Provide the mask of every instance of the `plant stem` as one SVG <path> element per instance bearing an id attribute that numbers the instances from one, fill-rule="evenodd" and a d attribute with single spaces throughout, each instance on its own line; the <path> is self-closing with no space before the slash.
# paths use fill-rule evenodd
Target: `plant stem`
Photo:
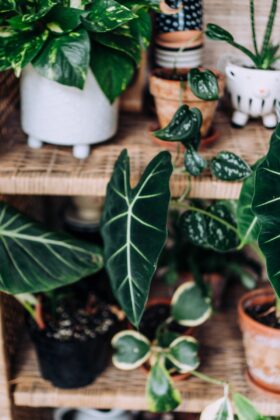
<path id="1" fill-rule="evenodd" d="M 184 202 L 188 196 L 191 190 L 191 177 L 188 173 L 187 175 L 187 185 L 185 190 L 181 196 L 180 198 L 179 196 L 178 202 Z"/>
<path id="2" fill-rule="evenodd" d="M 250 0 L 250 11 L 251 25 L 252 35 L 255 52 L 257 56 L 259 55 L 257 43 L 256 33 L 255 22 L 255 9 L 254 0 Z"/>
<path id="3" fill-rule="evenodd" d="M 280 319 L 280 296 L 279 298 L 276 294 L 276 317 L 279 321 Z"/>
<path id="4" fill-rule="evenodd" d="M 196 371 L 192 371 L 191 374 L 196 377 L 204 381 L 205 382 L 215 385 L 224 387 L 224 386 L 228 385 L 228 383 L 224 381 L 213 378 L 209 376 Z"/>

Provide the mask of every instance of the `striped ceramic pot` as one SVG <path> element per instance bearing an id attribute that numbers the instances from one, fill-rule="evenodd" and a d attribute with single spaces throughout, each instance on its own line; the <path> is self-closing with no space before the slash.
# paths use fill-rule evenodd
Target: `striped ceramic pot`
<path id="1" fill-rule="evenodd" d="M 280 97 L 280 70 L 261 70 L 236 64 L 231 62 L 226 65 L 225 71 L 227 78 L 227 88 L 230 94 L 234 112 L 232 118 L 232 123 L 236 126 L 241 127 L 245 126 L 250 118 L 261 118 L 265 127 L 270 128 L 274 128 L 277 123 L 277 119 L 275 110 L 275 106 Z"/>

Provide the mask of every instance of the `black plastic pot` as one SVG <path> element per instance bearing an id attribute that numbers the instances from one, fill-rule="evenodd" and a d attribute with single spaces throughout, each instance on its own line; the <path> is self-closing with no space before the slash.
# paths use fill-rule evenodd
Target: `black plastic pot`
<path id="1" fill-rule="evenodd" d="M 87 339 L 86 341 L 70 340 L 65 342 L 47 337 L 44 332 L 39 330 L 33 324 L 30 329 L 32 339 L 35 345 L 36 350 L 41 373 L 43 378 L 50 381 L 55 387 L 67 389 L 83 387 L 93 382 L 101 373 L 106 367 L 110 356 L 110 341 L 113 331 L 103 335 L 98 335 L 94 338 Z"/>

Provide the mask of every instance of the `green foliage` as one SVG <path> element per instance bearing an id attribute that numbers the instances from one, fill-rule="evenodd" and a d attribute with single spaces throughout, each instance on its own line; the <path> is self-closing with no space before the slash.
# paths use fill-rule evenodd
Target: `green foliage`
<path id="1" fill-rule="evenodd" d="M 223 152 L 219 152 L 217 156 L 213 158 L 210 164 L 210 168 L 213 175 L 222 180 L 227 181 L 233 181 L 242 180 L 246 178 L 251 175 L 252 171 L 248 164 L 242 160 L 239 156 L 231 152 L 225 151 L 221 151 Z"/>
<path id="2" fill-rule="evenodd" d="M 234 404 L 238 418 L 238 420 L 264 420 L 267 418 L 260 414 L 249 400 L 242 395 L 238 393 L 234 393 L 233 398 Z"/>
<path id="3" fill-rule="evenodd" d="M 210 39 L 217 41 L 224 41 L 243 52 L 244 54 L 248 56 L 257 68 L 266 70 L 267 69 L 271 69 L 275 63 L 279 58 L 278 51 L 279 53 L 279 44 L 276 45 L 272 44 L 271 39 L 273 29 L 275 21 L 278 0 L 272 0 L 271 7 L 265 32 L 262 47 L 260 50 L 258 49 L 255 24 L 255 13 L 254 0 L 250 0 L 250 15 L 252 34 L 252 38 L 254 46 L 254 53 L 242 45 L 236 42 L 231 34 L 220 26 L 211 23 L 207 25 L 206 34 Z"/>
<path id="4" fill-rule="evenodd" d="M 197 176 L 201 174 L 207 167 L 207 161 L 197 152 L 196 152 L 192 146 L 189 146 L 187 150 L 184 155 L 184 164 L 186 169 L 189 174 L 193 176 Z"/>
<path id="5" fill-rule="evenodd" d="M 65 234 L 50 232 L 27 218 L 5 203 L 0 203 L 0 257 L 1 261 L 0 276 L 0 290 L 11 294 L 34 293 L 49 291 L 75 282 L 88 275 L 95 273 L 103 267 L 103 258 L 100 249 L 94 245 L 74 239 Z"/>
<path id="6" fill-rule="evenodd" d="M 112 346 L 114 350 L 113 362 L 116 367 L 123 370 L 131 370 L 135 369 L 140 366 L 148 360 L 151 354 L 151 344 L 147 338 L 141 334 L 135 331 L 122 331 L 115 335 L 112 341 Z"/>
<path id="7" fill-rule="evenodd" d="M 112 102 L 126 89 L 141 59 L 141 51 L 149 45 L 152 29 L 149 10 L 158 8 L 159 0 L 141 2 L 109 0 L 91 0 L 81 3 L 79 8 L 71 7 L 71 1 L 33 0 L 26 2 L 19 0 L 2 0 L 0 7 L 1 18 L 0 35 L 0 71 L 13 68 L 18 76 L 22 69 L 29 63 L 33 64 L 41 75 L 62 84 L 83 89 L 86 80 L 89 64 L 107 98 Z"/>
<path id="8" fill-rule="evenodd" d="M 110 277 L 113 292 L 132 323 L 137 326 L 141 318 L 148 295 L 151 280 L 154 274 L 159 256 L 167 236 L 166 222 L 170 196 L 169 187 L 169 180 L 172 172 L 171 155 L 167 152 L 162 152 L 153 159 L 146 169 L 138 185 L 133 190 L 130 185 L 130 174 L 129 159 L 127 151 L 123 151 L 116 163 L 113 174 L 107 189 L 107 193 L 102 221 L 102 234 L 105 245 L 105 257 L 107 270 Z"/>
<path id="9" fill-rule="evenodd" d="M 219 99 L 219 88 L 216 76 L 213 72 L 207 69 L 206 70 L 202 70 L 194 68 L 195 69 L 191 69 L 188 75 L 188 81 L 191 89 L 195 96 L 203 100 L 208 101 L 214 101 Z"/>

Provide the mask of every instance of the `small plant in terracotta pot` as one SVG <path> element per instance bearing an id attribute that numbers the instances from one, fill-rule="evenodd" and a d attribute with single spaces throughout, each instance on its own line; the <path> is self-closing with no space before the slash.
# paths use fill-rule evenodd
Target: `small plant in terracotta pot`
<path id="1" fill-rule="evenodd" d="M 206 35 L 211 39 L 217 41 L 223 41 L 237 49 L 247 56 L 248 60 L 240 64 L 240 60 L 228 62 L 225 69 L 227 77 L 227 87 L 231 96 L 232 104 L 234 111 L 232 119 L 233 124 L 238 127 L 244 127 L 250 118 L 262 118 L 264 126 L 268 128 L 274 128 L 277 123 L 275 108 L 276 103 L 280 96 L 280 70 L 276 67 L 276 63 L 279 59 L 279 44 L 273 44 L 271 40 L 277 9 L 278 0 L 272 0 L 270 12 L 263 40 L 262 47 L 258 46 L 255 23 L 255 0 L 250 0 L 250 10 L 252 37 L 254 48 L 254 52 L 244 46 L 236 42 L 233 35 L 218 25 L 210 24 L 207 26 Z"/>
<path id="2" fill-rule="evenodd" d="M 198 343 L 195 338 L 184 333 L 186 327 L 192 327 L 200 325 L 206 321 L 212 313 L 211 302 L 206 290 L 202 290 L 195 282 L 189 282 L 182 285 L 175 291 L 170 305 L 161 302 L 148 306 L 144 314 L 138 331 L 123 331 L 115 335 L 112 341 L 112 345 L 115 350 L 113 362 L 116 367 L 123 370 L 132 370 L 144 365 L 149 372 L 147 381 L 146 394 L 149 410 L 156 412 L 165 412 L 175 409 L 181 402 L 180 394 L 173 385 L 172 379 L 184 379 L 199 366 L 198 349 Z M 162 393 L 158 384 L 164 384 L 166 391 Z"/>
<path id="3" fill-rule="evenodd" d="M 224 90 L 224 76 L 216 70 L 200 69 L 175 69 L 155 69 L 150 78 L 150 90 L 155 99 L 156 110 L 159 122 L 161 128 L 165 126 L 170 122 L 180 105 L 185 104 L 192 108 L 197 108 L 201 111 L 203 118 L 203 122 L 201 128 L 201 133 L 202 137 L 207 137 L 211 128 L 214 116 L 218 103 L 219 98 L 223 96 Z"/>

